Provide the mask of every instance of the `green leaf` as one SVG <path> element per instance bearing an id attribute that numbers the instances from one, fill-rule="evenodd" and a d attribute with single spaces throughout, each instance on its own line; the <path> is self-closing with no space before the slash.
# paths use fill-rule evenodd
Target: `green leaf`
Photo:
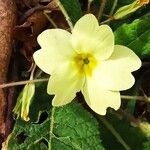
<path id="1" fill-rule="evenodd" d="M 82 16 L 82 13 L 80 4 L 78 0 L 59 0 L 62 5 L 66 11 L 71 20 L 71 21 L 74 25 L 78 19 Z"/>
<path id="2" fill-rule="evenodd" d="M 150 55 L 150 14 L 148 14 L 140 18 L 133 21 L 132 23 L 128 24 L 124 24 L 117 29 L 114 34 L 115 34 L 115 40 L 116 44 L 119 44 L 127 46 L 133 50 L 141 59 L 144 58 L 148 58 Z"/>
<path id="3" fill-rule="evenodd" d="M 38 122 L 39 120 L 39 118 L 42 112 L 47 111 L 49 111 L 50 110 L 52 106 L 51 107 L 51 103 L 53 96 L 51 95 L 49 95 L 46 93 L 47 89 L 47 83 L 36 83 L 35 92 L 34 99 L 30 108 L 31 111 L 30 112 L 29 116 L 32 122 Z"/>
<path id="4" fill-rule="evenodd" d="M 55 108 L 49 109 L 51 102 L 52 97 L 46 94 L 46 85 L 40 84 L 36 88 L 35 99 L 34 99 L 30 110 L 32 114 L 36 114 L 38 116 L 31 118 L 30 122 L 25 122 L 19 119 L 17 119 L 13 131 L 9 137 L 7 147 L 11 150 L 46 150 L 48 147 L 48 145 L 51 146 L 51 149 L 56 150 L 88 150 L 92 149 L 97 150 L 102 150 L 104 149 L 101 143 L 100 136 L 99 127 L 98 123 L 94 117 L 82 107 L 79 103 L 75 102 L 75 101 L 69 104 L 62 107 Z M 40 115 L 37 114 L 37 110 L 41 111 Z M 37 122 L 33 122 L 34 119 Z"/>
<path id="5" fill-rule="evenodd" d="M 107 113 L 107 116 L 105 117 L 114 128 L 117 132 L 122 138 L 127 145 L 132 149 L 138 150 L 142 150 L 143 148 L 143 144 L 148 142 L 148 140 L 147 136 L 143 133 L 139 127 L 135 127 L 128 121 L 124 118 L 119 115 L 120 114 L 114 113 Z M 105 127 L 101 121 L 100 122 L 100 126 L 101 138 L 103 142 L 102 142 L 104 146 L 107 150 L 111 150 L 118 149 L 116 150 L 121 150 L 125 149 L 123 147 L 109 130 Z"/>
<path id="6" fill-rule="evenodd" d="M 150 150 L 150 138 L 149 140 L 143 143 L 143 150 Z"/>

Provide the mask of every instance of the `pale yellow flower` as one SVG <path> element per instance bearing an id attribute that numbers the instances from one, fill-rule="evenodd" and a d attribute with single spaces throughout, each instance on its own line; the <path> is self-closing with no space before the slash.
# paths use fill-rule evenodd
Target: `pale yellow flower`
<path id="1" fill-rule="evenodd" d="M 88 105 L 92 109 L 97 113 L 102 115 L 106 114 L 106 110 L 109 106 L 117 110 L 120 106 L 121 100 L 119 91 L 129 89 L 134 84 L 135 80 L 131 73 L 132 72 L 140 68 L 141 62 L 137 55 L 127 47 L 119 45 L 114 45 L 114 35 L 111 29 L 108 25 L 103 25 L 99 26 L 98 22 L 94 15 L 90 14 L 87 14 L 77 21 L 72 31 L 72 34 L 67 31 L 60 29 L 50 29 L 43 32 L 38 36 L 38 41 L 41 47 L 41 50 L 36 51 L 33 56 L 36 63 L 43 71 L 51 75 L 48 83 L 47 92 L 55 95 L 51 105 L 56 106 L 61 106 L 71 102 L 75 97 L 77 92 L 81 91 Z"/>

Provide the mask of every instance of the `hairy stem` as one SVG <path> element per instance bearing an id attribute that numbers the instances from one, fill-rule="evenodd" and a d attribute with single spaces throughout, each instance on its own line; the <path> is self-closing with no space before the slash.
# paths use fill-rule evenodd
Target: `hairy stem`
<path id="1" fill-rule="evenodd" d="M 119 0 L 114 0 L 113 5 L 109 14 L 109 16 L 112 16 L 117 5 L 118 1 Z"/>
<path id="2" fill-rule="evenodd" d="M 88 0 L 87 11 L 88 14 L 90 12 L 91 4 L 93 0 Z"/>
<path id="3" fill-rule="evenodd" d="M 150 97 L 138 96 L 133 96 L 125 95 L 121 95 L 122 100 L 123 99 L 130 100 L 134 100 L 143 101 L 147 103 L 150 103 Z"/>
<path id="4" fill-rule="evenodd" d="M 113 20 L 112 18 L 108 18 L 108 19 L 102 22 L 100 22 L 100 25 L 108 23 Z"/>
<path id="5" fill-rule="evenodd" d="M 21 81 L 16 82 L 6 83 L 0 85 L 0 89 L 5 88 L 11 87 L 14 86 L 24 85 L 28 83 L 35 83 L 42 82 L 46 82 L 50 79 L 48 78 L 44 78 L 42 79 L 27 80 Z M 143 101 L 147 103 L 150 103 L 150 97 L 138 96 L 123 95 L 121 95 L 121 98 L 127 100 L 134 100 Z"/>
<path id="6" fill-rule="evenodd" d="M 52 107 L 52 109 L 50 121 L 50 125 L 49 138 L 48 146 L 48 150 L 52 150 L 51 141 L 52 141 L 53 133 L 54 123 L 54 119 L 55 107 Z"/>
<path id="7" fill-rule="evenodd" d="M 67 22 L 70 27 L 71 31 L 73 29 L 73 25 L 69 16 L 68 15 L 68 14 L 63 6 L 59 0 L 55 0 L 55 1 L 59 7 L 61 11 L 65 17 Z"/>
<path id="8" fill-rule="evenodd" d="M 36 64 L 33 64 L 33 68 L 32 68 L 30 76 L 30 80 L 33 80 L 34 73 L 36 68 Z"/>
<path id="9" fill-rule="evenodd" d="M 1 84 L 0 86 L 0 90 L 2 88 L 12 87 L 13 86 L 24 85 L 28 83 L 33 83 L 42 82 L 46 82 L 50 79 L 48 78 L 45 78 L 41 79 L 29 80 L 14 82 Z"/>
<path id="10" fill-rule="evenodd" d="M 54 28 L 58 28 L 57 24 L 53 21 L 53 19 L 46 13 L 52 12 L 50 11 L 46 11 L 45 9 L 44 14 L 50 23 L 52 24 Z"/>

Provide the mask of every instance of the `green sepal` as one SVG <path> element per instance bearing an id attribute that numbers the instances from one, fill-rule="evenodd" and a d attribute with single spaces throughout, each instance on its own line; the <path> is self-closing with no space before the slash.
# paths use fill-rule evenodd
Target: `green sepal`
<path id="1" fill-rule="evenodd" d="M 17 102 L 15 108 L 13 110 L 14 114 L 18 115 L 17 116 L 18 119 L 21 115 L 21 117 L 22 119 L 26 121 L 29 121 L 30 119 L 28 116 L 29 112 L 29 108 L 32 102 L 33 97 L 35 92 L 35 84 L 31 83 L 27 84 L 26 84 L 24 88 L 20 94 L 19 95 L 17 99 Z"/>

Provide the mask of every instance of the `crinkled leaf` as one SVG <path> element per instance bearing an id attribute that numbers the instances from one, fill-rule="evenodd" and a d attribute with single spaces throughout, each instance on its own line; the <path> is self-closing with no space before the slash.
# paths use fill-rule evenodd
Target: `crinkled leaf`
<path id="1" fill-rule="evenodd" d="M 127 46 L 133 50 L 140 58 L 148 58 L 150 55 L 150 14 L 148 14 L 140 18 L 133 21 L 132 23 L 128 24 L 124 24 L 118 28 L 115 32 L 115 38 L 116 44 L 119 44 Z"/>
<path id="2" fill-rule="evenodd" d="M 33 121 L 37 116 L 32 118 L 29 122 L 25 122 L 19 119 L 16 122 L 13 131 L 10 136 L 8 143 L 8 149 L 13 150 L 31 150 L 35 149 L 40 150 L 46 150 L 48 145 L 50 142 L 53 150 L 58 150 L 62 149 L 67 150 L 87 150 L 89 149 L 100 150 L 104 149 L 101 143 L 100 136 L 99 127 L 97 122 L 95 118 L 81 106 L 81 104 L 74 102 L 71 103 L 62 107 L 55 108 L 53 119 L 52 118 L 51 108 L 49 111 L 50 104 L 51 106 L 51 99 L 53 98 L 46 94 L 46 86 L 42 84 L 36 88 L 35 98 L 33 101 L 31 108 L 31 114 L 35 113 L 39 118 L 34 123 Z M 53 133 L 50 132 L 50 126 L 52 120 L 53 122 Z M 41 115 L 38 115 L 37 110 L 42 111 Z M 51 141 L 50 139 L 51 136 Z"/>

